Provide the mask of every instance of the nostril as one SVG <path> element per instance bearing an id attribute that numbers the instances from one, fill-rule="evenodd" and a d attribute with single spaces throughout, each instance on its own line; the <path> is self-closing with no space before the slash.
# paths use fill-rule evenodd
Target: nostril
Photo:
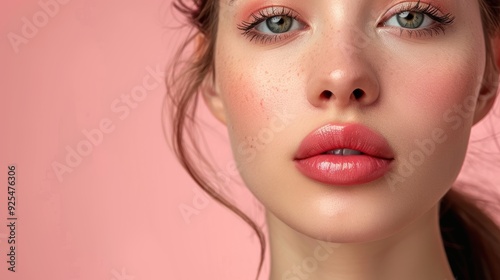
<path id="1" fill-rule="evenodd" d="M 357 90 L 356 88 L 353 92 L 353 94 L 356 100 L 360 99 L 364 94 L 363 90 L 362 90 L 358 88 Z"/>
<path id="2" fill-rule="evenodd" d="M 331 91 L 327 90 L 326 90 L 322 92 L 321 97 L 325 99 L 330 99 L 333 94 Z"/>

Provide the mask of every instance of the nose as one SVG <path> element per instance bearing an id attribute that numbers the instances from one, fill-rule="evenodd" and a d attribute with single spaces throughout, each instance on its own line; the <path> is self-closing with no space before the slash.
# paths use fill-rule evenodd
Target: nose
<path id="1" fill-rule="evenodd" d="M 311 68 L 307 92 L 307 99 L 313 106 L 321 108 L 330 107 L 345 108 L 351 106 L 367 106 L 376 102 L 379 97 L 380 91 L 379 80 L 373 64 L 365 53 L 371 50 L 357 49 L 354 44 L 351 49 L 342 47 L 336 48 L 330 47 L 328 51 L 322 51 L 323 55 L 311 65 Z"/>

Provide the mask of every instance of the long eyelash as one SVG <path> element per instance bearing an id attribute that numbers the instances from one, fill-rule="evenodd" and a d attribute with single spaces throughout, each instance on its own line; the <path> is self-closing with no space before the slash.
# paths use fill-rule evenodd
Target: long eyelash
<path id="1" fill-rule="evenodd" d="M 400 35 L 404 32 L 408 33 L 409 37 L 412 37 L 412 35 L 421 36 L 427 35 L 431 36 L 440 34 L 445 32 L 445 26 L 450 25 L 454 22 L 455 18 L 452 14 L 448 13 L 440 16 L 440 10 L 438 7 L 427 4 L 422 4 L 420 0 L 416 3 L 408 3 L 401 6 L 396 13 L 397 14 L 408 11 L 421 13 L 425 14 L 438 23 L 437 25 L 429 28 L 412 30 L 401 28 Z M 269 18 L 276 16 L 287 16 L 297 21 L 298 16 L 294 12 L 283 7 L 269 7 L 269 8 L 261 10 L 251 15 L 253 20 L 249 21 L 244 21 L 240 24 L 237 25 L 237 28 L 242 31 L 242 35 L 248 37 L 250 41 L 259 41 L 262 43 L 267 43 L 278 40 L 281 36 L 285 36 L 285 34 L 270 35 L 258 33 L 254 31 L 254 28 L 261 23 Z"/>
<path id="2" fill-rule="evenodd" d="M 289 10 L 284 7 L 270 7 L 251 15 L 251 17 L 254 19 L 250 21 L 244 21 L 240 24 L 237 25 L 237 28 L 243 32 L 241 34 L 249 38 L 250 41 L 257 40 L 263 43 L 267 43 L 273 41 L 277 41 L 280 36 L 285 34 L 275 35 L 260 34 L 252 31 L 255 27 L 269 18 L 277 16 L 286 16 L 296 20 L 298 17 L 293 11 Z"/>
<path id="3" fill-rule="evenodd" d="M 412 12 L 416 12 L 425 14 L 438 23 L 437 25 L 429 28 L 410 30 L 412 29 L 405 29 L 401 28 L 400 33 L 401 36 L 403 32 L 407 32 L 410 38 L 413 35 L 419 36 L 428 35 L 432 37 L 434 35 L 438 35 L 445 32 L 445 26 L 450 25 L 454 22 L 455 18 L 451 13 L 440 15 L 440 8 L 436 7 L 429 4 L 422 4 L 419 0 L 416 4 L 408 3 L 401 6 L 395 14 L 397 14 L 408 11 Z"/>
<path id="4" fill-rule="evenodd" d="M 434 20 L 439 23 L 446 25 L 452 24 L 454 21 L 455 17 L 448 13 L 444 15 L 440 16 L 439 17 L 440 11 L 439 7 L 432 6 L 429 4 L 422 4 L 419 0 L 418 2 L 414 4 L 412 3 L 408 3 L 402 6 L 402 7 L 397 10 L 399 10 L 396 14 L 407 11 L 423 13 L 426 14 Z"/>

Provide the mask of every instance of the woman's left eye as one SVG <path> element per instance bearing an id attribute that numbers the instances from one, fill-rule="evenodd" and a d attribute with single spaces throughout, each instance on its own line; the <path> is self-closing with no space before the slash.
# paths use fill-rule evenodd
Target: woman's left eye
<path id="1" fill-rule="evenodd" d="M 423 27 L 423 28 L 428 27 L 432 25 L 433 21 L 430 17 L 422 13 L 418 12 L 414 12 L 406 11 L 393 16 L 384 24 L 387 26 L 397 26 L 410 29 L 415 29 Z"/>
<path id="2" fill-rule="evenodd" d="M 426 28 L 430 26 L 435 22 L 430 17 L 420 12 L 405 11 L 391 17 L 390 19 L 385 22 L 385 26 L 390 26 L 401 27 L 410 29 Z"/>
<path id="3" fill-rule="evenodd" d="M 400 32 L 406 31 L 409 36 L 416 35 L 434 35 L 444 31 L 446 26 L 451 25 L 454 21 L 454 16 L 449 13 L 444 15 L 438 8 L 430 5 L 418 2 L 416 3 L 409 3 L 401 5 L 393 15 L 381 25 L 400 29 Z"/>

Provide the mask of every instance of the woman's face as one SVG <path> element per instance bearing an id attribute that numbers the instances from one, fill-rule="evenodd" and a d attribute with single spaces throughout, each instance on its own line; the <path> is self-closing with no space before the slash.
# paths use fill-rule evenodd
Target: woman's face
<path id="1" fill-rule="evenodd" d="M 430 0 L 421 2 L 384 0 L 311 0 L 307 1 L 297 0 L 221 0 L 215 59 L 215 94 L 207 99 L 212 111 L 227 125 L 233 151 L 241 176 L 248 187 L 270 212 L 293 229 L 314 238 L 339 242 L 370 241 L 391 235 L 431 209 L 449 189 L 460 171 L 466 151 L 471 127 L 482 110 L 484 102 L 479 96 L 485 65 L 485 46 L 478 2 L 467 0 Z M 362 155 L 334 155 L 344 148 L 361 151 Z M 381 139 L 372 138 L 365 130 L 377 134 Z M 302 140 L 314 134 L 322 137 Z M 385 143 L 388 151 L 381 151 Z M 331 149 L 330 155 L 323 154 Z"/>

